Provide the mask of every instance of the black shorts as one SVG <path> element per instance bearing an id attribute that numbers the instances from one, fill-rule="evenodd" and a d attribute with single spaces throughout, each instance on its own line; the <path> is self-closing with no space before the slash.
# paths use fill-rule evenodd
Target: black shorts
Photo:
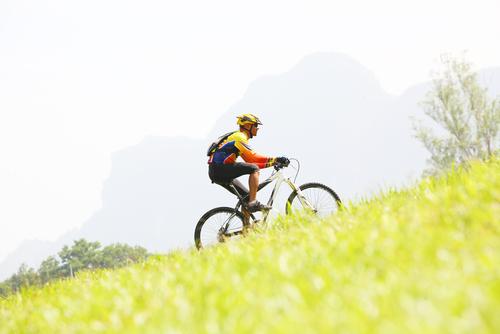
<path id="1" fill-rule="evenodd" d="M 236 162 L 227 164 L 211 163 L 209 165 L 209 176 L 212 181 L 219 184 L 231 192 L 234 193 L 233 191 L 226 183 L 232 182 L 240 195 L 244 196 L 250 193 L 248 190 L 237 178 L 243 175 L 252 174 L 257 171 L 259 171 L 259 167 L 255 164 L 249 163 Z"/>

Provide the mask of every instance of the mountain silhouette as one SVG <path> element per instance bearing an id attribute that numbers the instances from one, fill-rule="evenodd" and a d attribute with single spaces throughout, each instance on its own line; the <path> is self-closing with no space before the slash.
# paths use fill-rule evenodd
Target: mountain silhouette
<path id="1" fill-rule="evenodd" d="M 208 210 L 217 206 L 234 206 L 235 197 L 219 186 L 211 183 L 208 177 L 205 152 L 209 144 L 217 137 L 236 128 L 236 116 L 245 113 L 255 113 L 264 124 L 250 144 L 259 154 L 271 156 L 287 155 L 300 161 L 300 170 L 296 183 L 319 182 L 332 187 L 344 201 L 370 195 L 386 185 L 397 185 L 421 176 L 428 153 L 412 135 L 410 114 L 423 119 L 423 113 L 417 106 L 431 87 L 429 83 L 418 84 L 408 89 L 399 97 L 392 96 L 383 90 L 374 75 L 359 62 L 342 53 L 317 53 L 304 58 L 294 67 L 285 73 L 260 77 L 250 84 L 244 96 L 219 118 L 205 140 L 182 137 L 166 137 L 148 136 L 137 145 L 112 154 L 112 172 L 103 185 L 102 206 L 81 228 L 68 231 L 54 242 L 37 240 L 25 241 L 0 264 L 0 281 L 5 279 L 18 270 L 21 263 L 37 268 L 44 259 L 59 252 L 63 245 L 73 245 L 73 240 L 84 238 L 90 241 L 100 241 L 102 246 L 118 242 L 145 247 L 149 252 L 166 252 L 177 247 L 190 247 L 193 243 L 194 228 L 199 218 Z M 478 72 L 491 83 L 490 91 L 500 93 L 500 69 L 487 69 Z M 290 192 L 284 184 L 279 191 L 283 194 L 280 205 Z M 271 189 L 265 189 L 263 194 L 259 193 L 259 200 L 265 202 Z M 272 168 L 262 170 L 261 181 L 271 174 Z M 295 176 L 295 170 L 289 167 L 285 172 L 288 176 Z M 247 177 L 242 177 L 242 182 L 247 184 Z"/>

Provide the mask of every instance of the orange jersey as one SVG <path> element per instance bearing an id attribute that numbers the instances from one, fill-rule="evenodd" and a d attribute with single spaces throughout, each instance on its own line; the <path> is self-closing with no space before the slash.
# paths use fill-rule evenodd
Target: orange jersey
<path id="1" fill-rule="evenodd" d="M 254 151 L 252 149 L 248 143 L 248 139 L 245 133 L 241 131 L 237 131 L 231 135 L 221 144 L 216 152 L 210 156 L 208 163 L 214 162 L 224 164 L 236 162 L 237 157 L 241 156 L 245 162 L 256 164 L 260 169 L 273 166 L 276 159 L 275 157 L 267 157 L 259 155 Z"/>

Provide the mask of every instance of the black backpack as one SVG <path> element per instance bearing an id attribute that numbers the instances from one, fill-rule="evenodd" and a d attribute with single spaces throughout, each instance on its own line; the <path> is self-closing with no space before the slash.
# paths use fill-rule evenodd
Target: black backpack
<path id="1" fill-rule="evenodd" d="M 233 131 L 228 133 L 227 133 L 222 136 L 218 137 L 209 147 L 207 151 L 207 156 L 211 156 L 213 154 L 217 151 L 218 151 L 220 150 L 218 148 L 223 141 L 224 141 L 231 135 L 238 131 Z M 231 152 L 236 153 L 234 149 L 229 150 L 225 150 L 223 149 L 219 151 L 221 151 L 227 152 Z"/>

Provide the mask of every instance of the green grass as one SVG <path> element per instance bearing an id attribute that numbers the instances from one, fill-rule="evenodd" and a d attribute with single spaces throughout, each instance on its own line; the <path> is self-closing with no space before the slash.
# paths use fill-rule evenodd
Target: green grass
<path id="1" fill-rule="evenodd" d="M 324 221 L 308 216 L 298 216 L 278 219 L 266 229 L 257 230 L 246 237 L 202 252 L 182 251 L 156 256 L 147 262 L 115 271 L 106 270 L 79 274 L 77 278 L 38 289 L 26 290 L 8 300 L 0 301 L 0 333 L 297 333 L 496 333 L 500 327 L 500 216 L 500 161 L 496 160 L 489 163 L 473 163 L 469 172 L 457 171 L 438 179 L 425 179 L 401 192 L 390 189 L 373 198 L 352 205 L 335 217 Z"/>

